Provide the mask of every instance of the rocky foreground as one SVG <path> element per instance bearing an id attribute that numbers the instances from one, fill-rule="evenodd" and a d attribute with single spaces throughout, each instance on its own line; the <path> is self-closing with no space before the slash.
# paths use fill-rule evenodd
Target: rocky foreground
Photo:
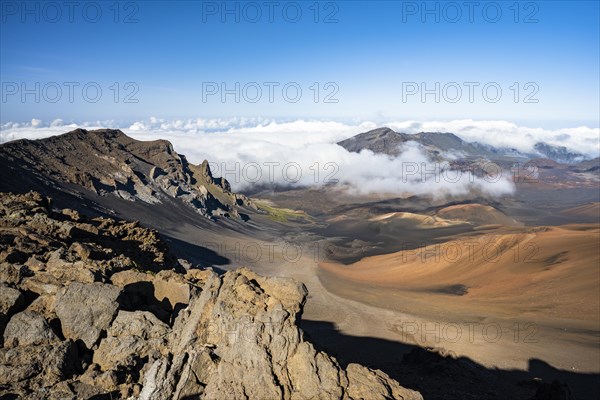
<path id="1" fill-rule="evenodd" d="M 355 364 L 342 368 L 334 358 L 315 350 L 297 326 L 307 294 L 305 286 L 290 279 L 262 277 L 245 268 L 220 275 L 210 270 L 190 269 L 188 263 L 174 258 L 156 232 L 139 226 L 135 223 L 103 218 L 87 218 L 72 210 L 53 211 L 49 200 L 34 192 L 23 195 L 0 194 L 0 398 L 57 399 L 127 398 L 148 399 L 423 399 L 419 393 L 402 387 L 384 373 Z"/>

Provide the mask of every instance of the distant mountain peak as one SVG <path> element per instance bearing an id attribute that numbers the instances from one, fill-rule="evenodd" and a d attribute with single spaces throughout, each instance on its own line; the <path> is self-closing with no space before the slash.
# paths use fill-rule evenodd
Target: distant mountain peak
<path id="1" fill-rule="evenodd" d="M 380 127 L 382 128 L 377 128 L 367 132 L 363 135 L 379 136 L 379 137 L 387 135 L 398 135 L 398 133 L 388 127 Z"/>
<path id="2" fill-rule="evenodd" d="M 451 138 L 455 140 L 463 142 L 463 140 L 459 137 L 453 133 L 449 132 L 432 132 L 422 131 L 418 133 L 413 136 L 420 137 L 442 137 Z"/>
<path id="3" fill-rule="evenodd" d="M 570 164 L 580 162 L 586 159 L 584 155 L 580 153 L 570 151 L 566 147 L 562 146 L 556 146 L 541 142 L 539 142 L 534 145 L 534 149 L 540 154 L 545 157 L 549 158 L 553 160 L 561 163 Z"/>
<path id="4" fill-rule="evenodd" d="M 409 135 L 396 132 L 390 128 L 386 127 L 382 127 L 366 132 L 357 135 L 345 140 L 338 142 L 337 144 L 352 152 L 359 152 L 364 149 L 370 150 L 376 153 L 384 153 L 390 155 L 398 155 L 400 151 L 399 146 L 409 140 L 410 140 Z"/>
<path id="5" fill-rule="evenodd" d="M 387 127 L 382 127 L 363 133 L 337 143 L 341 146 L 352 152 L 359 152 L 364 149 L 370 150 L 376 153 L 381 153 L 396 156 L 400 154 L 402 145 L 410 140 L 416 142 L 434 158 L 445 151 L 453 150 L 470 154 L 478 151 L 475 147 L 461 139 L 453 133 L 431 132 L 420 132 L 415 134 L 411 134 L 396 132 Z"/>
<path id="6" fill-rule="evenodd" d="M 574 164 L 587 159 L 585 155 L 571 151 L 563 146 L 556 146 L 541 142 L 535 144 L 533 152 L 525 153 L 513 148 L 497 147 L 477 142 L 467 142 L 452 132 L 429 132 L 423 131 L 413 134 L 395 132 L 388 127 L 381 127 L 354 136 L 336 143 L 351 152 L 359 152 L 366 149 L 377 153 L 397 156 L 401 153 L 403 144 L 408 141 L 413 141 L 419 144 L 422 150 L 432 159 L 440 160 L 445 159 L 445 155 L 451 155 L 450 159 L 461 158 L 479 158 L 513 160 L 523 161 L 524 159 L 541 158 L 547 158 L 559 163 Z"/>

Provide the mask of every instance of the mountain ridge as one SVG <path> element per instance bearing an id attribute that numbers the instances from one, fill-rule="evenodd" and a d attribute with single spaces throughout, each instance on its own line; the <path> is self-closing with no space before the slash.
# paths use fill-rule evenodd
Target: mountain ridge
<path id="1" fill-rule="evenodd" d="M 522 160 L 540 158 L 548 158 L 560 163 L 572 165 L 590 159 L 580 153 L 569 151 L 565 146 L 556 146 L 541 142 L 535 144 L 532 152 L 522 152 L 514 148 L 502 147 L 497 147 L 475 141 L 469 142 L 462 139 L 454 133 L 446 132 L 429 132 L 423 131 L 413 134 L 395 131 L 388 127 L 381 127 L 361 133 L 336 143 L 351 152 L 359 152 L 365 149 L 371 150 L 375 153 L 386 154 L 392 156 L 398 156 L 401 152 L 403 145 L 408 142 L 416 142 L 423 148 L 432 159 L 440 159 L 447 155 L 462 158 L 511 158 L 517 160 Z"/>
<path id="2" fill-rule="evenodd" d="M 201 215 L 209 219 L 233 217 L 244 220 L 248 209 L 257 209 L 252 201 L 244 195 L 233 193 L 226 179 L 213 177 L 207 160 L 199 165 L 190 164 L 186 158 L 175 151 L 171 143 L 165 140 L 139 141 L 129 137 L 119 130 L 107 129 L 92 130 L 77 129 L 60 135 L 38 140 L 21 139 L 0 145 L 0 159 L 10 169 L 22 168 L 51 186 L 57 182 L 78 185 L 100 196 L 110 195 L 133 202 L 139 201 L 150 204 L 162 203 L 166 197 L 180 200 Z M 7 190 L 12 188 L 2 187 Z"/>

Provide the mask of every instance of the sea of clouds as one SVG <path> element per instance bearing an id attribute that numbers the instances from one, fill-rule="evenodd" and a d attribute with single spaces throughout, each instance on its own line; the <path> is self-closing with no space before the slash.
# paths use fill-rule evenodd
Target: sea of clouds
<path id="1" fill-rule="evenodd" d="M 451 132 L 469 142 L 475 141 L 497 147 L 508 147 L 523 152 L 534 152 L 534 144 L 541 142 L 563 147 L 591 158 L 598 157 L 600 150 L 600 129 L 586 127 L 552 130 L 525 127 L 504 121 L 482 121 L 466 120 L 421 122 L 417 121 L 391 121 L 382 125 L 367 121 L 356 123 L 313 120 L 279 121 L 261 118 L 238 118 L 170 120 L 152 118 L 117 127 L 112 121 L 99 121 L 80 124 L 66 124 L 61 120 L 46 122 L 35 119 L 27 123 L 5 123 L 0 128 L 0 141 L 5 142 L 18 139 L 35 139 L 61 134 L 78 127 L 93 128 L 118 128 L 135 139 L 146 140 L 167 139 L 178 153 L 184 154 L 192 164 L 209 160 L 215 176 L 226 176 L 234 190 L 247 190 L 258 185 L 263 186 L 325 185 L 337 182 L 350 191 L 359 194 L 386 193 L 401 195 L 428 195 L 436 198 L 475 192 L 479 195 L 498 196 L 514 193 L 515 188 L 510 175 L 492 171 L 492 176 L 478 178 L 467 172 L 450 171 L 446 165 L 434 163 L 415 142 L 409 142 L 401 148 L 400 156 L 392 157 L 365 150 L 360 153 L 349 153 L 336 142 L 381 126 L 387 126 L 399 132 L 416 133 L 423 131 L 436 132 Z"/>

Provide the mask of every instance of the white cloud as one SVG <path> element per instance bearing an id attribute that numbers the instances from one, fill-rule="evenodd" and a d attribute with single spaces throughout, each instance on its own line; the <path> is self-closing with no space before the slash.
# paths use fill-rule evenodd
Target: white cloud
<path id="1" fill-rule="evenodd" d="M 433 164 L 416 144 L 405 145 L 397 158 L 365 151 L 352 154 L 335 143 L 339 141 L 380 126 L 388 126 L 398 131 L 413 133 L 425 131 L 453 132 L 465 140 L 515 148 L 521 151 L 531 151 L 538 140 L 562 146 L 596 158 L 599 150 L 599 130 L 585 127 L 552 131 L 539 128 L 521 127 L 506 121 L 481 121 L 465 120 L 445 122 L 400 121 L 377 125 L 370 121 L 352 124 L 330 121 L 300 121 L 281 122 L 260 118 L 205 119 L 169 120 L 151 118 L 122 128 L 125 133 L 139 140 L 165 139 L 172 142 L 176 151 L 187 156 L 190 162 L 199 163 L 206 159 L 210 160 L 216 176 L 224 175 L 231 183 L 234 189 L 243 189 L 260 183 L 284 185 L 294 184 L 321 185 L 334 178 L 354 193 L 393 193 L 399 195 L 430 195 L 436 197 L 451 195 L 462 195 L 474 191 L 480 194 L 495 196 L 513 193 L 514 186 L 508 177 L 482 179 L 448 170 L 442 165 Z M 77 126 L 73 125 L 60 126 L 56 120 L 48 125 L 34 121 L 30 124 L 3 124 L 0 133 L 4 141 L 20 138 L 41 138 L 63 133 Z M 88 129 L 112 125 L 105 122 L 85 123 Z"/>
<path id="2" fill-rule="evenodd" d="M 435 132 L 450 132 L 455 134 L 465 141 L 473 142 L 475 141 L 497 147 L 503 147 L 514 148 L 523 152 L 534 152 L 534 145 L 539 142 L 543 142 L 558 146 L 564 146 L 571 151 L 577 152 L 592 158 L 598 157 L 600 152 L 600 128 L 580 127 L 552 130 L 519 126 L 513 123 L 505 121 L 476 121 L 468 119 L 444 122 L 438 121 L 425 122 L 415 121 L 390 122 L 387 126 L 397 131 L 408 133 L 417 133 L 422 131 Z"/>

